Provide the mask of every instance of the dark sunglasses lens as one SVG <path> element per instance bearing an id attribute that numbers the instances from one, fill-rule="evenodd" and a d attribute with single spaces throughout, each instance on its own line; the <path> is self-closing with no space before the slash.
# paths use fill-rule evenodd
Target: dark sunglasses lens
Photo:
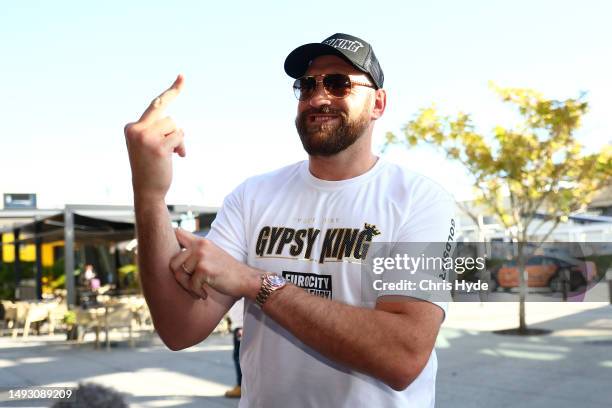
<path id="1" fill-rule="evenodd" d="M 346 96 L 350 93 L 351 87 L 351 82 L 349 76 L 341 74 L 331 74 L 324 77 L 323 82 L 325 88 L 329 94 L 335 97 L 342 98 Z"/>
<path id="2" fill-rule="evenodd" d="M 312 94 L 316 86 L 316 82 L 315 78 L 311 77 L 303 77 L 295 80 L 293 87 L 294 89 L 294 93 L 297 99 L 301 100 L 305 100 L 309 98 Z"/>

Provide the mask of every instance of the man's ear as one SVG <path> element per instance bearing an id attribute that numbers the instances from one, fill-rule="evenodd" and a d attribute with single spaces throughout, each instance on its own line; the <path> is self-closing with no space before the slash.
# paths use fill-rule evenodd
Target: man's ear
<path id="1" fill-rule="evenodd" d="M 371 116 L 373 120 L 379 119 L 383 114 L 385 110 L 386 106 L 386 91 L 383 89 L 376 89 L 374 96 L 374 104 Z"/>

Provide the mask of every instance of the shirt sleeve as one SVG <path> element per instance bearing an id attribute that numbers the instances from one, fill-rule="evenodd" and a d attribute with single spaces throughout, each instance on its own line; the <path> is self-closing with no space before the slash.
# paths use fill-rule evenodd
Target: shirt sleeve
<path id="1" fill-rule="evenodd" d="M 447 242 L 452 231 L 454 236 L 455 214 L 455 203 L 453 199 L 450 195 L 446 196 L 443 195 L 432 202 L 422 202 L 418 203 L 417 208 L 409 213 L 407 218 L 400 227 L 397 236 L 397 242 Z"/>
<path id="2" fill-rule="evenodd" d="M 392 256 L 405 254 L 418 260 L 439 259 L 439 264 L 433 261 L 425 268 L 414 268 L 410 271 L 402 270 L 386 271 L 383 277 L 383 281 L 393 283 L 409 281 L 414 283 L 413 289 L 397 292 L 380 291 L 378 296 L 393 295 L 403 295 L 427 301 L 441 307 L 446 317 L 450 297 L 450 290 L 448 281 L 448 273 L 445 269 L 443 261 L 452 255 L 455 244 L 455 201 L 447 192 L 440 191 L 426 199 L 420 197 L 414 202 L 411 209 L 399 227 L 391 252 Z"/>
<path id="3" fill-rule="evenodd" d="M 226 197 L 211 226 L 207 239 L 209 239 L 233 256 L 236 259 L 241 262 L 247 262 L 247 247 L 244 206 L 244 183 L 239 186 Z"/>
<path id="4" fill-rule="evenodd" d="M 228 315 L 231 320 L 232 329 L 243 328 L 244 312 L 244 298 L 241 298 L 235 302 L 231 309 L 229 310 Z"/>

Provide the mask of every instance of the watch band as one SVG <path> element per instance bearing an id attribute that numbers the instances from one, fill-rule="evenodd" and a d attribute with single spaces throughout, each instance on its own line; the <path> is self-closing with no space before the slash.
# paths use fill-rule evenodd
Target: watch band
<path id="1" fill-rule="evenodd" d="M 255 299 L 256 304 L 261 308 L 268 299 L 273 292 L 282 288 L 286 285 L 286 279 L 276 274 L 272 273 L 267 273 L 262 276 L 262 283 L 259 291 Z"/>

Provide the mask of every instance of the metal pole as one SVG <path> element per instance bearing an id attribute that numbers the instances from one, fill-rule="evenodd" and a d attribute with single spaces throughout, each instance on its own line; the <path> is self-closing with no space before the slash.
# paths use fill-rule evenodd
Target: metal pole
<path id="1" fill-rule="evenodd" d="M 4 267 L 4 258 L 3 260 L 4 254 L 4 247 L 3 238 L 4 234 L 0 232 L 0 272 Z"/>
<path id="2" fill-rule="evenodd" d="M 115 242 L 114 245 L 114 261 L 115 265 L 114 270 L 114 277 L 112 274 L 113 281 L 108 283 L 115 283 L 115 285 L 116 289 L 121 289 L 121 281 L 119 273 L 119 269 L 121 266 L 120 251 L 118 246 Z"/>
<path id="3" fill-rule="evenodd" d="M 35 222 L 35 237 L 36 259 L 36 297 L 38 300 L 42 300 L 42 237 L 39 236 L 40 230 L 40 226 L 39 222 Z"/>
<path id="4" fill-rule="evenodd" d="M 13 266 L 14 270 L 15 285 L 16 295 L 17 295 L 18 288 L 20 284 L 21 278 L 20 250 L 20 245 L 19 241 L 20 233 L 20 229 L 16 227 L 13 231 L 13 236 L 14 262 Z"/>
<path id="5" fill-rule="evenodd" d="M 74 215 L 70 207 L 66 206 L 64 213 L 64 249 L 65 271 L 65 281 L 67 293 L 67 305 L 72 306 L 76 304 L 75 282 L 74 275 L 74 269 L 75 265 L 74 258 Z"/>

